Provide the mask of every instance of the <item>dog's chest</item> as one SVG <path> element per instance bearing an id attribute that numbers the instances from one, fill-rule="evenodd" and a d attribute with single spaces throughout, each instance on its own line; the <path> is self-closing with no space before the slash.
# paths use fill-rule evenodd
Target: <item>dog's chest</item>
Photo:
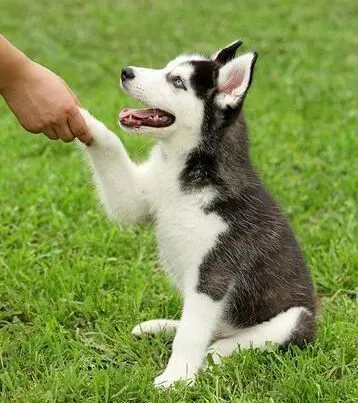
<path id="1" fill-rule="evenodd" d="M 204 209 L 215 196 L 215 191 L 210 188 L 185 193 L 180 187 L 179 176 L 183 166 L 180 160 L 164 159 L 160 154 L 154 158 L 151 168 L 151 186 L 150 199 L 155 218 L 158 247 L 162 264 L 173 276 L 179 288 L 184 289 L 187 280 L 190 284 L 194 281 L 203 258 L 215 245 L 219 234 L 226 230 L 226 225 L 220 217 L 213 213 L 207 214 Z"/>

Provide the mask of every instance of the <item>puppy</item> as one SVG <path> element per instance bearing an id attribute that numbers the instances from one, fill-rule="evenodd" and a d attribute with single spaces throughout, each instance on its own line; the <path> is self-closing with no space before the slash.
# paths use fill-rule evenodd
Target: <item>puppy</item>
<path id="1" fill-rule="evenodd" d="M 247 132 L 243 112 L 243 105 L 251 84 L 257 56 L 255 52 L 234 56 L 242 41 L 236 41 L 210 57 L 195 55 L 179 56 L 161 69 L 124 67 L 121 74 L 121 85 L 128 94 L 148 105 L 147 109 L 124 109 L 119 116 L 120 126 L 129 133 L 152 136 L 158 141 L 147 162 L 137 165 L 129 157 L 119 138 L 86 112 L 82 112 L 94 138 L 93 144 L 86 148 L 100 197 L 110 219 L 128 224 L 135 224 L 149 217 L 154 219 L 160 258 L 163 265 L 183 296 L 183 312 L 180 320 L 156 319 L 139 324 L 133 330 L 133 335 L 152 334 L 162 331 L 176 331 L 171 357 L 165 370 L 153 383 L 159 387 L 168 387 L 178 380 L 192 382 L 202 365 L 207 352 L 211 352 L 215 362 L 220 362 L 220 357 L 230 356 L 238 347 L 264 347 L 267 341 L 283 345 L 290 343 L 303 345 L 314 337 L 314 308 L 312 284 L 299 247 L 286 219 L 261 182 L 250 161 Z"/>

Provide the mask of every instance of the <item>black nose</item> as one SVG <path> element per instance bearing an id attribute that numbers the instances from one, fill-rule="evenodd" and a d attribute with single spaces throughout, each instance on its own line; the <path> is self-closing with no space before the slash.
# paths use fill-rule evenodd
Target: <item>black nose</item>
<path id="1" fill-rule="evenodd" d="M 129 79 L 133 79 L 135 77 L 134 70 L 130 67 L 124 67 L 122 70 L 121 74 L 121 78 L 122 82 L 123 82 Z"/>

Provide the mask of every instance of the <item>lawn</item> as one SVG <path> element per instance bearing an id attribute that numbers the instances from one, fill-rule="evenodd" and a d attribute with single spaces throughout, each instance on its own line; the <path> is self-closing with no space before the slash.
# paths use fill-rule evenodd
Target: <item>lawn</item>
<path id="1" fill-rule="evenodd" d="M 128 137 L 116 125 L 116 115 L 122 107 L 135 104 L 117 88 L 120 67 L 128 64 L 160 67 L 180 52 L 199 52 L 208 54 L 239 37 L 245 39 L 244 50 L 254 49 L 260 53 L 254 82 L 246 103 L 246 116 L 250 126 L 251 150 L 256 167 L 290 219 L 304 250 L 320 300 L 317 340 L 305 350 L 290 349 L 287 353 L 250 351 L 239 353 L 219 367 L 200 375 L 194 388 L 180 387 L 170 391 L 158 391 L 152 387 L 153 378 L 163 370 L 170 352 L 171 339 L 163 334 L 151 339 L 133 340 L 130 329 L 140 321 L 160 317 L 180 317 L 180 299 L 158 265 L 152 226 L 117 227 L 107 221 L 97 201 L 86 164 L 73 145 L 56 143 L 24 132 L 1 100 L 0 114 L 0 401 L 8 402 L 358 402 L 358 256 L 357 193 L 358 117 L 357 94 L 358 84 L 357 27 L 358 3 L 354 0 L 323 0 L 291 2 L 287 0 L 231 2 L 149 0 L 145 1 L 100 0 L 1 0 L 1 31 L 34 59 L 59 73 L 77 93 L 84 106 L 119 134 L 135 159 L 144 159 L 150 147 L 149 140 Z"/>

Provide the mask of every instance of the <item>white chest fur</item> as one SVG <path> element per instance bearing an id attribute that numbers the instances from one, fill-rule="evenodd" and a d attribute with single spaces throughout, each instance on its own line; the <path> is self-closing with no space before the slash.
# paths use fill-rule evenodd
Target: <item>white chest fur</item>
<path id="1" fill-rule="evenodd" d="M 184 161 L 181 157 L 173 158 L 164 155 L 159 145 L 153 152 L 151 158 L 146 165 L 147 172 L 145 189 L 155 218 L 158 247 L 161 261 L 163 265 L 173 277 L 179 289 L 196 286 L 198 275 L 198 269 L 203 258 L 206 254 L 216 244 L 219 234 L 226 230 L 227 226 L 219 216 L 213 213 L 207 214 L 202 210 L 215 196 L 215 190 L 207 188 L 193 192 L 183 192 L 180 188 L 179 177 Z"/>

